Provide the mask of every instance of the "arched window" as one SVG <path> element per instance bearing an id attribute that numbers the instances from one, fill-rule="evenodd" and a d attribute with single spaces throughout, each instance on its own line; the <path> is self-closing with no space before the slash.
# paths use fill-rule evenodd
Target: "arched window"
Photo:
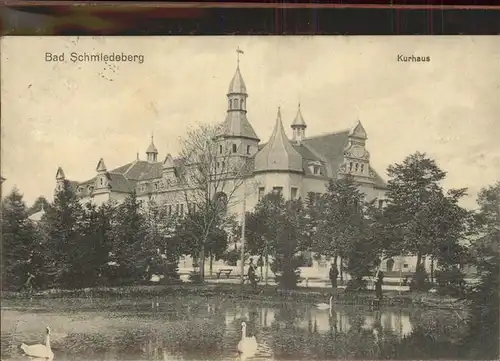
<path id="1" fill-rule="evenodd" d="M 244 102 L 243 98 L 240 102 L 241 108 L 242 109 L 244 109 Z"/>
<path id="2" fill-rule="evenodd" d="M 229 99 L 228 104 L 229 109 L 232 109 L 232 101 L 233 100 Z"/>
<path id="3" fill-rule="evenodd" d="M 358 163 L 355 163 L 355 171 L 358 172 L 358 165 L 359 167 Z"/>
<path id="4" fill-rule="evenodd" d="M 234 99 L 234 108 L 237 109 L 238 109 L 238 99 Z"/>
<path id="5" fill-rule="evenodd" d="M 353 167 L 353 163 L 351 161 L 349 164 L 349 171 L 352 171 Z"/>
<path id="6" fill-rule="evenodd" d="M 361 164 L 361 171 L 363 174 L 364 170 L 364 164 Z"/>
<path id="7" fill-rule="evenodd" d="M 390 272 L 393 270 L 394 264 L 395 263 L 393 259 L 389 259 L 386 263 L 386 269 L 389 273 Z"/>

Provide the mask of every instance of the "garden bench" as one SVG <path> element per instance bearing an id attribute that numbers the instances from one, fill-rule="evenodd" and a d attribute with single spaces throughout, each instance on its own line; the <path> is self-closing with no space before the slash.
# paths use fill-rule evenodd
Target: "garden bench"
<path id="1" fill-rule="evenodd" d="M 223 274 L 227 277 L 225 278 L 229 278 L 230 274 L 232 273 L 232 269 L 221 269 L 216 272 L 217 278 L 218 279 L 220 278 L 221 274 Z"/>

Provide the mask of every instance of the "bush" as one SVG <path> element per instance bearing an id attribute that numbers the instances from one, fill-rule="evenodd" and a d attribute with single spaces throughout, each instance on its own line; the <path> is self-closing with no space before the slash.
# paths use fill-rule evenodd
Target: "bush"
<path id="1" fill-rule="evenodd" d="M 365 290 L 367 286 L 367 280 L 357 278 L 359 279 L 350 279 L 347 283 L 346 287 L 346 291 L 358 291 Z"/>
<path id="2" fill-rule="evenodd" d="M 464 274 L 458 269 L 459 268 L 455 266 L 448 269 L 440 270 L 435 272 L 438 289 L 441 294 L 457 297 L 463 295 L 465 288 Z"/>
<path id="3" fill-rule="evenodd" d="M 198 284 L 202 283 L 201 274 L 198 272 L 191 272 L 189 276 L 189 280 L 193 283 L 198 283 Z"/>
<path id="4" fill-rule="evenodd" d="M 428 291 L 432 286 L 430 282 L 428 280 L 428 275 L 424 268 L 423 264 L 419 264 L 415 272 L 412 276 L 409 286 L 411 291 Z"/>
<path id="5" fill-rule="evenodd" d="M 235 249 L 231 249 L 233 250 L 229 250 L 224 253 L 221 259 L 226 262 L 229 266 L 237 266 L 237 261 L 240 260 L 241 256 L 241 252 Z"/>
<path id="6" fill-rule="evenodd" d="M 275 278 L 280 288 L 285 289 L 292 289 L 296 288 L 300 278 L 300 270 L 297 269 L 293 271 L 291 270 L 287 270 L 282 274 L 276 274 Z"/>

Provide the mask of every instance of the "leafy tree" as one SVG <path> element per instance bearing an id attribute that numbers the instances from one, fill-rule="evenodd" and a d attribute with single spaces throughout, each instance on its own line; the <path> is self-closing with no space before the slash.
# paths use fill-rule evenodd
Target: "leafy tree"
<path id="1" fill-rule="evenodd" d="M 417 256 L 416 272 L 414 285 L 419 289 L 425 286 L 425 270 L 423 262 L 426 256 L 431 256 L 445 265 L 457 261 L 452 259 L 466 230 L 464 223 L 468 217 L 467 212 L 458 206 L 459 199 L 465 194 L 465 190 L 452 190 L 445 194 L 440 184 L 447 174 L 438 167 L 435 161 L 424 154 L 418 152 L 407 157 L 402 164 L 395 164 L 388 167 L 388 173 L 391 178 L 388 183 L 387 200 L 388 204 L 384 211 L 382 223 L 384 227 L 383 237 L 386 241 L 384 246 L 386 256 L 390 257 L 404 254 Z"/>
<path id="2" fill-rule="evenodd" d="M 354 210 L 352 220 L 354 226 L 357 222 L 357 236 L 352 238 L 344 247 L 344 256 L 346 260 L 346 265 L 345 269 L 351 278 L 347 286 L 348 289 L 363 289 L 367 286 L 364 277 L 373 275 L 373 270 L 379 265 L 379 261 L 381 254 L 381 250 L 377 226 L 377 222 L 380 216 L 380 211 L 374 205 L 374 201 Z M 356 211 L 358 212 L 357 217 L 353 217 Z"/>
<path id="3" fill-rule="evenodd" d="M 464 348 L 470 358 L 499 359 L 499 295 L 500 256 L 499 252 L 500 246 L 500 181 L 495 185 L 482 189 L 478 196 L 479 211 L 478 218 L 479 233 L 478 238 L 472 247 L 474 261 L 480 281 L 471 291 L 467 297 L 470 302 L 471 313 L 469 321 L 469 329 L 468 336 L 464 341 Z"/>
<path id="4" fill-rule="evenodd" d="M 269 193 L 260 200 L 252 212 L 246 212 L 246 226 L 245 230 L 246 246 L 246 250 L 252 255 L 258 255 L 262 257 L 267 271 L 269 265 L 269 257 L 276 255 L 276 241 L 279 237 L 281 224 L 281 219 L 285 204 L 284 200 L 281 195 L 274 193 Z"/>
<path id="5" fill-rule="evenodd" d="M 143 242 L 146 236 L 143 225 L 144 221 L 144 216 L 141 212 L 140 205 L 135 193 L 131 193 L 117 208 L 112 226 L 112 250 L 110 258 L 114 265 L 113 277 L 115 282 L 124 283 L 143 281 L 147 279 L 152 256 L 156 252 Z"/>
<path id="6" fill-rule="evenodd" d="M 72 288 L 78 280 L 74 279 L 74 268 L 78 262 L 82 248 L 79 224 L 83 214 L 83 209 L 69 181 L 64 180 L 61 189 L 57 191 L 53 204 L 49 206 L 42 221 L 41 228 L 44 239 L 44 248 L 50 250 L 51 257 L 47 258 L 44 267 L 44 277 L 48 282 L 47 286 L 61 286 L 67 288 Z"/>
<path id="7" fill-rule="evenodd" d="M 28 219 L 27 209 L 23 200 L 23 196 L 15 187 L 2 203 L 2 287 L 8 289 L 20 289 L 27 280 L 29 273 L 33 271 L 30 261 L 36 234 L 34 226 Z"/>
<path id="8" fill-rule="evenodd" d="M 80 234 L 78 251 L 72 259 L 72 272 L 75 287 L 90 287 L 107 283 L 108 269 L 109 256 L 112 249 L 111 226 L 111 222 L 113 214 L 113 207 L 105 203 L 99 207 L 89 202 L 84 206 L 79 226 L 79 234 Z"/>
<path id="9" fill-rule="evenodd" d="M 355 257 L 362 250 L 355 247 L 364 247 L 359 241 L 362 235 L 362 229 L 363 217 L 362 213 L 363 205 L 363 195 L 359 190 L 352 177 L 348 176 L 339 179 L 331 180 L 328 185 L 326 193 L 314 201 L 309 207 L 310 217 L 314 223 L 315 232 L 313 238 L 312 250 L 324 257 L 337 259 L 338 255 L 346 260 L 350 257 Z M 354 271 L 354 263 L 351 263 L 350 270 Z"/>
<path id="10" fill-rule="evenodd" d="M 145 208 L 143 212 L 144 220 L 143 224 L 145 237 L 143 247 L 150 250 L 150 260 L 147 277 L 151 277 L 153 274 L 164 275 L 163 282 L 168 283 L 179 279 L 178 268 L 179 258 L 182 252 L 179 240 L 174 233 L 177 220 L 176 214 L 169 214 L 168 209 L 165 204 L 157 204 L 154 202 L 150 202 L 149 207 Z"/>
<path id="11" fill-rule="evenodd" d="M 290 201 L 285 201 L 282 195 L 278 193 L 269 193 L 259 202 L 253 212 L 247 213 L 246 237 L 248 241 L 248 248 L 252 254 L 257 254 L 263 257 L 265 264 L 269 261 L 268 256 L 272 257 L 271 269 L 276 275 L 277 280 L 280 286 L 287 289 L 296 287 L 299 276 L 299 267 L 302 262 L 299 252 L 305 250 L 304 241 L 304 231 L 307 221 L 305 208 L 300 200 Z"/>
<path id="12" fill-rule="evenodd" d="M 43 209 L 47 209 L 49 206 L 49 201 L 43 196 L 39 196 L 35 201 L 31 207 L 30 207 L 27 212 L 29 216 L 33 214 L 42 210 Z"/>

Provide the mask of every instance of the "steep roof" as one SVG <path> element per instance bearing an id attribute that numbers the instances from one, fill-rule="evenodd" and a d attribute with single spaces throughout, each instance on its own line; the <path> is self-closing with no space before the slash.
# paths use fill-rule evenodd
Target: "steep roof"
<path id="1" fill-rule="evenodd" d="M 29 216 L 28 219 L 34 222 L 38 222 L 41 221 L 42 218 L 45 213 L 44 209 L 42 208 L 41 210 Z"/>
<path id="2" fill-rule="evenodd" d="M 269 142 L 255 155 L 255 172 L 270 171 L 280 171 L 303 172 L 303 159 L 301 155 L 292 145 L 285 133 L 282 122 L 280 108 L 278 112 L 275 126 Z"/>
<path id="3" fill-rule="evenodd" d="M 238 66 L 234 75 L 230 83 L 228 91 L 228 94 L 247 94 L 246 86 L 242 76 L 240 72 L 239 66 Z"/>
<path id="4" fill-rule="evenodd" d="M 156 153 L 157 155 L 158 151 L 155 145 L 154 144 L 153 137 L 151 137 L 151 142 L 149 146 L 146 151 L 146 153 Z"/>
<path id="5" fill-rule="evenodd" d="M 219 136 L 236 137 L 241 137 L 255 140 L 259 141 L 260 140 L 252 126 L 248 120 L 246 116 L 246 112 L 242 111 L 231 111 L 231 110 L 227 112 L 225 121 L 222 124 L 220 129 L 218 133 Z"/>
<path id="6" fill-rule="evenodd" d="M 345 148 L 348 144 L 350 135 L 361 138 L 362 136 L 366 137 L 366 132 L 360 122 L 351 131 L 347 130 L 339 132 L 310 137 L 303 140 L 304 143 L 315 151 L 323 156 L 328 162 L 331 167 L 334 174 L 337 173 L 343 161 Z M 385 189 L 387 187 L 386 183 L 380 175 L 370 166 L 370 169 L 374 176 L 374 183 L 377 188 Z"/>
<path id="7" fill-rule="evenodd" d="M 291 125 L 292 128 L 299 127 L 301 127 L 306 128 L 307 126 L 303 118 L 300 107 L 300 104 L 299 104 L 297 113 L 295 118 Z"/>

